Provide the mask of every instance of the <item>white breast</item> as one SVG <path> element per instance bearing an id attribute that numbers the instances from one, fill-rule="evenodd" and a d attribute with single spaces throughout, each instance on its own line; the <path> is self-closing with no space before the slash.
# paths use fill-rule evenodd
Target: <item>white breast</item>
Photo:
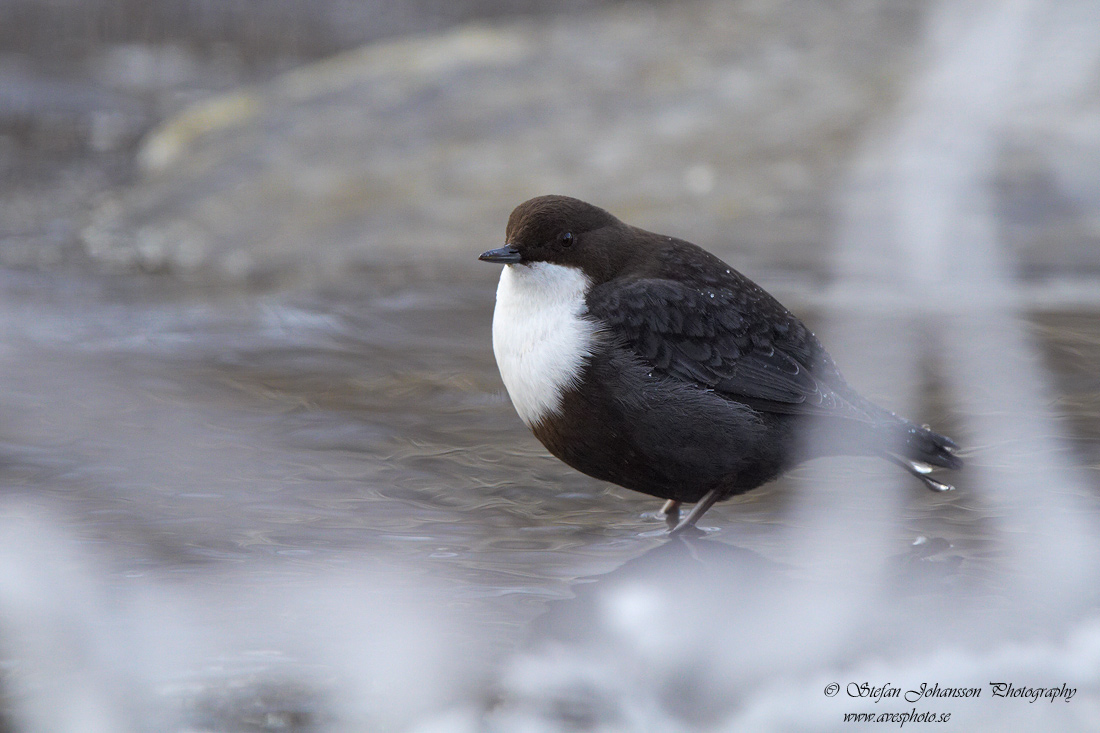
<path id="1" fill-rule="evenodd" d="M 578 379 L 586 357 L 590 355 L 596 331 L 596 324 L 583 317 L 586 293 L 591 283 L 579 269 L 546 263 L 504 266 L 497 292 L 493 323 L 493 347 L 499 370 L 510 397 L 520 417 L 528 426 L 532 426 L 547 415 L 559 409 L 564 391 Z"/>

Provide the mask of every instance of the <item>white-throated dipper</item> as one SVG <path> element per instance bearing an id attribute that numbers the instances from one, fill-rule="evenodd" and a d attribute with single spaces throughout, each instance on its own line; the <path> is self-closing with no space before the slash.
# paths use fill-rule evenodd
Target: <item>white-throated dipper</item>
<path id="1" fill-rule="evenodd" d="M 956 443 L 868 401 L 849 386 L 815 335 L 767 292 L 713 255 L 692 243 L 629 226 L 599 207 L 566 196 L 540 196 L 518 205 L 508 219 L 505 246 L 479 255 L 482 261 L 505 264 L 498 286 L 493 322 L 493 349 L 504 384 L 521 419 L 552 454 L 582 473 L 667 500 L 664 511 L 675 520 L 682 502 L 697 503 L 690 513 L 670 530 L 675 533 L 691 526 L 717 501 L 754 489 L 801 461 L 826 455 L 877 455 L 897 463 L 938 492 L 953 488 L 928 476 L 933 466 L 960 469 Z M 811 419 L 828 421 L 827 440 L 804 441 L 801 433 Z"/>

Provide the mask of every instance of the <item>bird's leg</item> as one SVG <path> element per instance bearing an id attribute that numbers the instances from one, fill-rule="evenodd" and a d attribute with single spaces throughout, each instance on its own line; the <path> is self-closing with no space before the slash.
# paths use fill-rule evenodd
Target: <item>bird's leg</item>
<path id="1" fill-rule="evenodd" d="M 680 501 L 670 499 L 665 502 L 660 511 L 661 515 L 678 515 L 680 511 L 681 503 Z"/>
<path id="2" fill-rule="evenodd" d="M 664 504 L 658 513 L 658 517 L 663 517 L 671 530 L 679 522 L 681 502 L 669 499 Z"/>
<path id="3" fill-rule="evenodd" d="M 701 518 L 703 514 L 717 502 L 721 495 L 717 488 L 706 493 L 695 505 L 689 514 L 674 527 L 668 531 L 670 535 L 677 534 L 690 527 L 694 527 L 697 521 Z"/>
<path id="4" fill-rule="evenodd" d="M 664 517 L 667 527 L 671 530 L 679 523 L 680 515 L 681 502 L 669 499 L 664 504 L 658 514 L 659 517 Z"/>

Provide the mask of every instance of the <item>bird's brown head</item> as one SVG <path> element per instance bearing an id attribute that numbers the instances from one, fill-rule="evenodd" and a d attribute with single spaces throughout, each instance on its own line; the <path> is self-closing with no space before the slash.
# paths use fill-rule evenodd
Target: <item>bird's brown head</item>
<path id="1" fill-rule="evenodd" d="M 548 195 L 530 199 L 515 208 L 509 218 L 506 230 L 506 246 L 483 253 L 479 258 L 484 261 L 515 265 L 528 265 L 540 262 L 576 267 L 582 270 L 597 282 L 610 277 L 621 265 L 624 234 L 629 228 L 605 210 L 577 199 L 559 195 Z"/>

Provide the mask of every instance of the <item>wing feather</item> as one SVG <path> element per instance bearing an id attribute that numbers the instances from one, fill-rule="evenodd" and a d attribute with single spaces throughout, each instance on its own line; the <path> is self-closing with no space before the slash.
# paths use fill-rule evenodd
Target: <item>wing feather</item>
<path id="1" fill-rule="evenodd" d="M 849 391 L 818 340 L 802 323 L 762 290 L 744 279 L 723 288 L 721 283 L 700 285 L 663 278 L 645 278 L 628 281 L 612 281 L 595 287 L 588 295 L 587 309 L 647 365 L 674 378 L 707 388 L 767 411 L 791 413 L 828 413 L 864 421 L 872 421 L 872 417 L 839 393 Z M 815 365 L 822 373 L 814 374 Z"/>

